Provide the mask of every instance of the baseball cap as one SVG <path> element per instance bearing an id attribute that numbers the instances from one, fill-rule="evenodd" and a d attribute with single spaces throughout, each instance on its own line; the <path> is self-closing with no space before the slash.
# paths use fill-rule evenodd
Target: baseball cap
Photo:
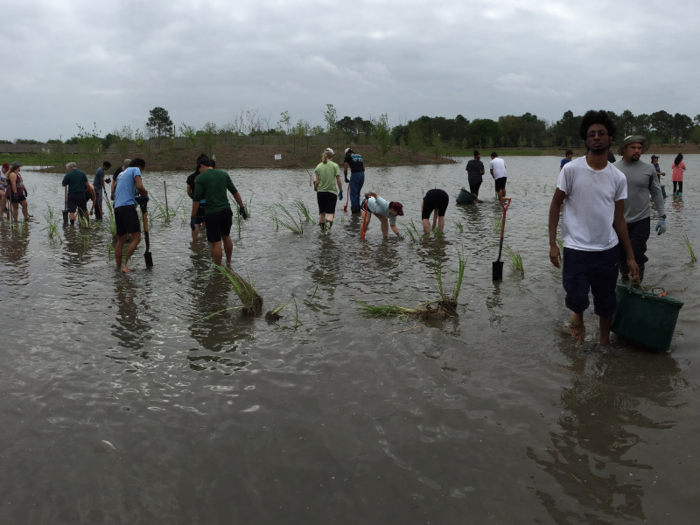
<path id="1" fill-rule="evenodd" d="M 329 154 L 333 155 L 335 154 L 334 150 L 330 149 L 332 148 L 327 148 L 323 151 L 326 153 L 330 153 Z"/>
<path id="2" fill-rule="evenodd" d="M 652 162 L 654 159 L 658 159 L 660 157 L 656 155 L 652 155 L 651 158 Z"/>
<path id="3" fill-rule="evenodd" d="M 347 154 L 349 152 L 353 153 L 352 152 L 354 151 L 350 148 L 346 148 L 345 152 L 343 153 Z"/>
<path id="4" fill-rule="evenodd" d="M 394 201 L 393 201 L 389 204 L 389 208 L 395 210 L 399 216 L 403 216 L 404 214 L 403 210 L 403 206 L 400 202 Z"/>
<path id="5" fill-rule="evenodd" d="M 12 168 L 22 167 L 22 165 L 18 162 L 16 161 L 12 163 Z"/>
<path id="6" fill-rule="evenodd" d="M 10 168 L 10 164 L 6 162 L 2 164 L 2 168 L 6 169 Z"/>

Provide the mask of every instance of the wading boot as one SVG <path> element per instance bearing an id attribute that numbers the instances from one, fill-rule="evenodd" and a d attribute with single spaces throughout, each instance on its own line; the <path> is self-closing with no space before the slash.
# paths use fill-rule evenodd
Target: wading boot
<path id="1" fill-rule="evenodd" d="M 360 207 L 353 207 L 355 206 L 351 207 L 351 213 L 354 215 L 360 214 Z"/>
<path id="2" fill-rule="evenodd" d="M 319 223 L 320 230 L 321 234 L 325 234 L 326 227 L 326 223 Z"/>
<path id="3" fill-rule="evenodd" d="M 328 236 L 330 235 L 332 226 L 333 225 L 333 221 L 327 221 L 326 224 L 325 235 Z"/>

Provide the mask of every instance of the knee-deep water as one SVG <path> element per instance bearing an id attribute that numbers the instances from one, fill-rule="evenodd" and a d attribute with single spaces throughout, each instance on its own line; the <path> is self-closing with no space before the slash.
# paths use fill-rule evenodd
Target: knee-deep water
<path id="1" fill-rule="evenodd" d="M 49 204 L 60 221 L 64 198 L 59 174 L 24 172 L 34 222 L 14 226 L 0 221 L 0 524 L 25 524 L 436 523 L 694 523 L 700 510 L 700 372 L 695 362 L 700 331 L 697 271 L 682 240 L 683 233 L 700 249 L 698 191 L 692 174 L 700 156 L 688 155 L 683 199 L 674 199 L 667 185 L 668 233 L 649 240 L 645 284 L 663 286 L 670 296 L 684 301 L 670 353 L 654 353 L 616 339 L 607 349 L 597 346 L 597 318 L 587 311 L 587 341 L 579 346 L 561 328 L 571 315 L 565 308 L 560 272 L 548 260 L 547 215 L 558 172 L 558 157 L 507 157 L 509 207 L 504 243 L 522 256 L 524 277 L 505 267 L 503 282 L 491 282 L 491 265 L 497 255 L 499 210 L 488 173 L 480 192 L 485 204 L 456 207 L 455 198 L 466 182 L 465 159 L 456 165 L 367 169 L 364 189 L 403 203 L 406 215 L 397 220 L 405 239 L 382 241 L 378 221 L 372 221 L 365 243 L 359 241 L 360 221 L 338 207 L 331 236 L 323 238 L 311 223 L 300 236 L 272 222 L 268 207 L 281 202 L 296 217 L 295 200 L 303 201 L 315 217 L 316 201 L 305 171 L 230 170 L 233 179 L 252 214 L 239 233 L 234 221 L 234 270 L 253 279 L 266 311 L 295 297 L 274 324 L 233 310 L 207 317 L 240 302 L 214 270 L 205 237 L 190 245 L 189 200 L 184 194 L 186 173 L 145 173 L 144 185 L 162 205 L 165 179 L 170 207 L 179 211 L 169 222 L 157 218 L 156 202 L 149 203 L 153 268 L 146 271 L 141 242 L 128 277 L 115 270 L 106 230 L 58 226 L 61 242 L 51 239 L 43 214 Z M 441 261 L 445 287 L 452 291 L 460 251 L 468 257 L 457 317 L 443 321 L 364 319 L 355 301 L 413 307 L 438 297 L 434 262 Z M 420 230 L 420 202 L 427 189 L 444 188 L 450 195 L 444 238 L 412 243 L 404 228 L 413 220 Z"/>

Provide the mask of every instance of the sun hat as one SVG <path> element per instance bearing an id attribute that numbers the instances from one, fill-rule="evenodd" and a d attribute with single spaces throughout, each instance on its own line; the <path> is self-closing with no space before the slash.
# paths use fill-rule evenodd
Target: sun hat
<path id="1" fill-rule="evenodd" d="M 624 147 L 630 144 L 636 143 L 640 143 L 642 146 L 642 155 L 649 149 L 650 145 L 649 140 L 645 137 L 641 135 L 631 135 L 626 137 L 621 145 L 618 149 L 618 154 L 623 155 L 622 151 Z"/>
<path id="2" fill-rule="evenodd" d="M 400 202 L 396 201 L 392 201 L 389 205 L 389 209 L 394 209 L 400 217 L 404 215 L 403 209 L 403 205 Z"/>
<path id="3" fill-rule="evenodd" d="M 323 151 L 326 153 L 330 153 L 329 154 L 333 155 L 335 154 L 334 150 L 330 149 L 332 148 L 327 148 Z"/>

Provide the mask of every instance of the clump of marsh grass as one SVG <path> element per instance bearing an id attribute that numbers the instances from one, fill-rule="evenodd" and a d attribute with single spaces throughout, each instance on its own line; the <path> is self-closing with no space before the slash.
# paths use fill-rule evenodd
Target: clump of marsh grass
<path id="1" fill-rule="evenodd" d="M 695 254 L 691 243 L 689 238 L 687 234 L 683 234 L 682 238 L 684 244 L 687 249 L 690 256 L 691 262 L 696 262 L 697 258 Z"/>
<path id="2" fill-rule="evenodd" d="M 440 299 L 438 302 L 438 306 L 455 311 L 458 303 L 457 303 L 464 277 L 466 266 L 466 258 L 462 252 L 457 252 L 459 262 L 458 263 L 457 281 L 454 290 L 451 294 L 446 294 L 443 282 L 443 276 L 442 263 L 437 259 L 435 263 L 435 273 L 438 286 L 438 291 L 440 295 Z"/>
<path id="3" fill-rule="evenodd" d="M 233 270 L 217 265 L 216 268 L 229 282 L 231 288 L 239 298 L 242 304 L 242 310 L 245 315 L 257 315 L 260 311 L 262 307 L 263 301 L 262 297 L 254 290 L 255 280 L 249 281 L 242 277 Z"/>
<path id="4" fill-rule="evenodd" d="M 294 218 L 288 210 L 281 204 L 275 205 L 280 209 L 283 215 L 282 217 L 278 217 L 278 223 L 291 231 L 296 234 L 303 234 L 303 229 L 302 220 L 300 215 L 297 216 L 298 220 Z"/>
<path id="5" fill-rule="evenodd" d="M 294 204 L 306 221 L 316 225 L 316 222 L 311 216 L 309 208 L 301 201 L 297 200 Z"/>
<path id="6" fill-rule="evenodd" d="M 524 271 L 522 257 L 519 252 L 514 252 L 510 247 L 506 245 L 505 249 L 508 260 L 509 266 L 513 272 L 518 273 L 524 276 Z"/>
<path id="7" fill-rule="evenodd" d="M 45 211 L 43 215 L 47 223 L 47 227 L 43 229 L 48 232 L 48 236 L 51 241 L 55 241 L 57 240 L 61 243 L 63 242 L 60 236 L 59 229 L 59 219 L 55 217 L 54 210 L 47 204 L 47 211 Z"/>
<path id="8" fill-rule="evenodd" d="M 276 206 L 272 205 L 269 210 L 270 216 L 270 218 L 275 226 L 275 230 L 278 231 L 279 229 L 279 220 Z"/>
<path id="9" fill-rule="evenodd" d="M 460 233 L 463 233 L 463 226 L 461 222 L 457 221 L 455 224 Z"/>

